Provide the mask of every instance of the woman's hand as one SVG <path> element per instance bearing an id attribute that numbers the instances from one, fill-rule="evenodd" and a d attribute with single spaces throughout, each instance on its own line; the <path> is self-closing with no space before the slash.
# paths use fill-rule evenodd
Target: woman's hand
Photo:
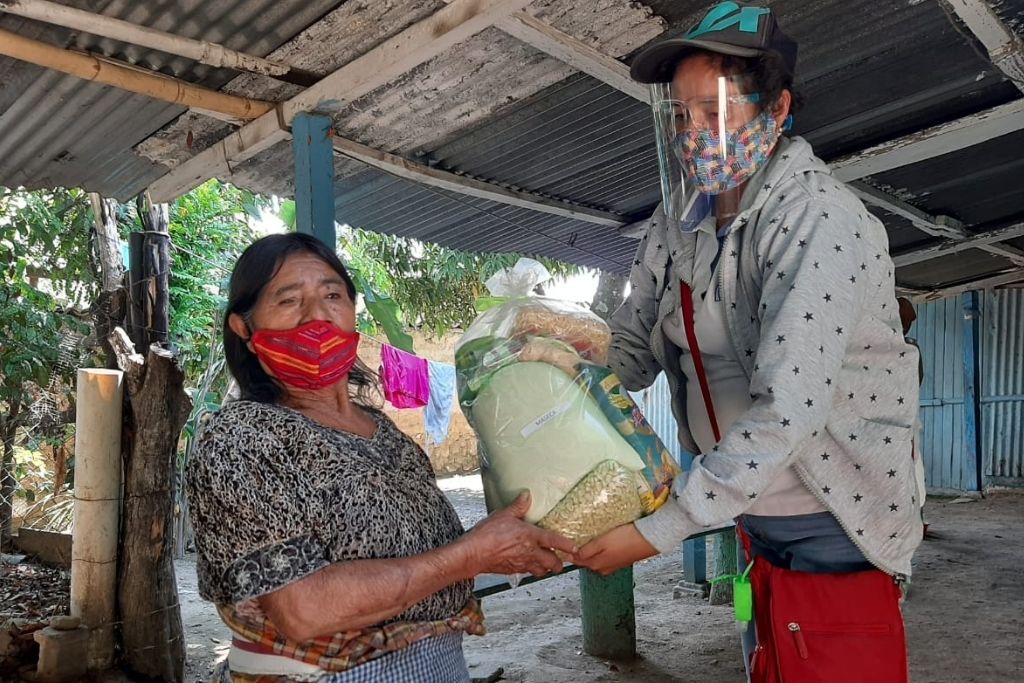
<path id="1" fill-rule="evenodd" d="M 602 575 L 607 575 L 617 570 L 657 554 L 657 550 L 644 538 L 631 522 L 611 530 L 583 546 L 573 557 L 574 563 Z"/>
<path id="2" fill-rule="evenodd" d="M 509 507 L 489 515 L 458 541 L 464 548 L 467 554 L 467 562 L 474 574 L 485 573 L 509 574 L 529 573 L 536 577 L 561 571 L 564 562 L 552 551 L 557 550 L 570 555 L 578 550 L 572 541 L 560 535 L 525 522 L 523 518 L 530 507 L 529 493 L 522 493 Z"/>

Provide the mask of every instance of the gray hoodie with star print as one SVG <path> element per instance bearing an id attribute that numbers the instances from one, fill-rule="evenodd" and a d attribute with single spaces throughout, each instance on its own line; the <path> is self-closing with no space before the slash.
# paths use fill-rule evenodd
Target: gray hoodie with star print
<path id="1" fill-rule="evenodd" d="M 911 452 L 912 429 L 918 409 L 918 350 L 904 341 L 894 291 L 894 277 L 885 228 L 844 184 L 836 179 L 803 138 L 782 138 L 770 162 L 751 178 L 738 214 L 724 242 L 716 280 L 694 264 L 705 239 L 716 239 L 702 232 L 686 233 L 668 224 L 661 208 L 654 214 L 632 265 L 630 295 L 610 321 L 614 335 L 608 363 L 630 391 L 650 386 L 662 370 L 668 374 L 681 444 L 697 452 L 686 423 L 686 394 L 678 349 L 662 332 L 662 322 L 680 306 L 679 280 L 686 280 L 696 292 L 712 292 L 724 302 L 726 324 L 735 355 L 747 375 L 752 405 L 724 434 L 713 450 L 696 458 L 688 475 L 678 479 L 665 506 L 634 524 L 660 552 L 670 552 L 689 535 L 726 524 L 743 513 L 784 469 L 793 465 L 803 482 L 833 514 L 870 563 L 892 575 L 910 575 L 912 555 L 923 536 Z"/>

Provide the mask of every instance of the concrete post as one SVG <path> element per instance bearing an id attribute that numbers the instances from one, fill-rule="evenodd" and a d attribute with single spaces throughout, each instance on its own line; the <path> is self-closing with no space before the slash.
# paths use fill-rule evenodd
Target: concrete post
<path id="1" fill-rule="evenodd" d="M 88 665 L 89 670 L 105 670 L 112 666 L 114 649 L 113 624 L 116 612 L 117 555 L 121 483 L 122 372 L 118 370 L 94 369 L 78 369 L 75 453 L 75 497 L 71 577 L 71 615 L 81 618 L 82 624 L 90 630 Z"/>

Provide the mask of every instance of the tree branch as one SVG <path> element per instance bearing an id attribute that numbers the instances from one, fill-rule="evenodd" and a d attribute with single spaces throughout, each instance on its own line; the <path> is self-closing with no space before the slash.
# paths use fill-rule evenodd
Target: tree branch
<path id="1" fill-rule="evenodd" d="M 140 390 L 145 377 L 145 358 L 136 351 L 133 343 L 124 329 L 118 326 L 111 333 L 108 338 L 117 360 L 118 367 L 124 372 L 129 384 L 129 389 L 132 394 Z"/>

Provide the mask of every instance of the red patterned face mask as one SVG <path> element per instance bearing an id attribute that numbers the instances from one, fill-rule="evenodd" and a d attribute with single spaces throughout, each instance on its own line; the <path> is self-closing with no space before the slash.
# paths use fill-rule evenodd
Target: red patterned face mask
<path id="1" fill-rule="evenodd" d="M 255 330 L 250 339 L 255 354 L 278 380 L 292 387 L 314 390 L 333 385 L 348 373 L 357 360 L 358 332 L 346 332 L 326 321 L 312 321 L 298 327 L 284 330 Z"/>

